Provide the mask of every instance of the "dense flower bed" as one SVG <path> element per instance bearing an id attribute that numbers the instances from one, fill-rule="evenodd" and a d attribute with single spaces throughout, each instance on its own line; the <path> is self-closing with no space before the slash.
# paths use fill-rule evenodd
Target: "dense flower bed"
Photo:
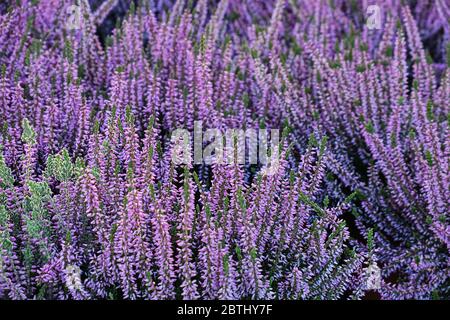
<path id="1" fill-rule="evenodd" d="M 24 0 L 2 3 L 0 12 L 0 299 L 359 299 L 374 289 L 382 299 L 417 299 L 450 298 L 449 157 L 449 103 L 450 99 L 449 40 L 450 8 L 445 0 L 416 1 L 404 7 L 400 1 L 376 1 L 382 13 L 380 30 L 366 27 L 366 1 L 267 0 L 249 1 L 142 1 L 136 5 L 121 1 L 94 1 Z M 212 164 L 175 163 L 173 132 L 179 128 L 194 132 L 194 122 L 201 120 L 205 129 L 280 129 L 278 166 L 268 174 L 268 165 L 217 162 Z"/>

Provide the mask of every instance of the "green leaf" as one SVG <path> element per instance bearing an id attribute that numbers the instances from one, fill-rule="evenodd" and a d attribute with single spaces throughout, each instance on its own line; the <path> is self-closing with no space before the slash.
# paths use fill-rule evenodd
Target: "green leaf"
<path id="1" fill-rule="evenodd" d="M 253 247 L 250 251 L 250 255 L 252 260 L 255 261 L 257 257 L 257 252 L 256 248 Z"/>
<path id="2" fill-rule="evenodd" d="M 30 145 L 35 145 L 36 143 L 36 134 L 28 119 L 24 119 L 22 122 L 22 130 L 23 128 L 22 137 L 22 141 L 27 144 Z"/>
<path id="3" fill-rule="evenodd" d="M 430 99 L 427 103 L 426 110 L 426 114 L 427 118 L 429 121 L 433 121 L 434 120 L 433 105 L 432 101 Z"/>
<path id="4" fill-rule="evenodd" d="M 225 274 L 228 274 L 229 272 L 229 255 L 227 254 L 226 253 L 223 257 L 223 266 Z"/>
<path id="5" fill-rule="evenodd" d="M 427 161 L 429 166 L 433 166 L 433 157 L 432 153 L 428 150 L 426 150 L 425 153 L 425 157 Z"/>
<path id="6" fill-rule="evenodd" d="M 236 245 L 235 250 L 237 257 L 239 261 L 242 260 L 242 252 L 240 247 L 238 246 L 240 245 Z"/>
<path id="7" fill-rule="evenodd" d="M 375 131 L 374 127 L 372 123 L 372 122 L 369 121 L 365 126 L 366 129 L 368 133 L 373 134 Z"/>
<path id="8" fill-rule="evenodd" d="M 0 151 L 0 188 L 5 189 L 12 187 L 14 184 L 14 177 L 13 177 L 11 169 L 7 166 L 4 158 L 2 153 Z"/>
<path id="9" fill-rule="evenodd" d="M 385 48 L 385 52 L 384 52 L 387 57 L 393 57 L 394 53 L 393 47 L 392 46 L 388 46 Z"/>
<path id="10" fill-rule="evenodd" d="M 371 227 L 368 231 L 367 240 L 367 245 L 369 252 L 373 252 L 372 251 L 374 247 L 374 231 Z"/>

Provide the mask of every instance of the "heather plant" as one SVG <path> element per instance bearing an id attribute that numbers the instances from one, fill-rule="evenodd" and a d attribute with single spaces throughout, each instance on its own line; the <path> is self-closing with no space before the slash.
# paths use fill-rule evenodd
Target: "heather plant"
<path id="1" fill-rule="evenodd" d="M 22 1 L 0 4 L 0 299 L 360 299 L 373 289 L 384 299 L 414 299 L 449 298 L 450 292 L 449 162 L 448 103 L 450 94 L 448 5 L 444 0 L 407 2 L 376 1 L 382 13 L 379 29 L 367 28 L 365 1 L 186 1 Z M 280 130 L 282 138 L 267 153 L 277 157 L 276 165 L 238 161 L 237 137 L 230 146 L 231 162 L 173 161 L 178 149 L 172 133 L 182 130 L 201 145 L 188 146 L 187 152 L 206 147 L 213 139 L 207 129 Z M 203 128 L 196 132 L 196 121 L 202 121 Z M 207 138 L 196 141 L 196 133 Z"/>

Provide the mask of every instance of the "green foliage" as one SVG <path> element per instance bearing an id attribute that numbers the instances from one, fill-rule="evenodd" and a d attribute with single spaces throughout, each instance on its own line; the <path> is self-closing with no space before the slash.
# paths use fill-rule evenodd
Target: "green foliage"
<path id="1" fill-rule="evenodd" d="M 47 160 L 47 166 L 43 176 L 49 177 L 53 177 L 61 182 L 67 182 L 73 177 L 74 173 L 74 165 L 73 165 L 69 154 L 67 150 L 63 149 L 59 154 L 55 155 L 50 155 Z"/>
<path id="2" fill-rule="evenodd" d="M 426 110 L 426 114 L 427 118 L 429 121 L 433 121 L 434 120 L 433 105 L 432 101 L 428 101 L 427 103 Z"/>
<path id="3" fill-rule="evenodd" d="M 366 66 L 361 64 L 361 65 L 356 66 L 356 72 L 361 73 L 365 72 L 366 70 Z"/>
<path id="4" fill-rule="evenodd" d="M 227 276 L 229 273 L 229 255 L 227 254 L 226 253 L 223 257 L 223 266 L 224 272 Z"/>
<path id="5" fill-rule="evenodd" d="M 313 201 L 306 195 L 303 192 L 299 191 L 299 200 L 310 207 L 321 217 L 322 217 L 325 215 L 325 211 L 317 204 Z"/>
<path id="6" fill-rule="evenodd" d="M 385 49 L 385 55 L 388 57 L 393 57 L 394 53 L 393 48 L 392 46 L 387 46 Z"/>
<path id="7" fill-rule="evenodd" d="M 425 157 L 429 166 L 433 166 L 433 157 L 432 153 L 428 150 L 426 150 L 425 153 Z"/>
<path id="8" fill-rule="evenodd" d="M 131 106 L 127 105 L 126 108 L 126 121 L 128 125 L 133 126 L 134 124 L 134 116 L 132 112 Z"/>
<path id="9" fill-rule="evenodd" d="M 367 245 L 369 252 L 373 252 L 372 251 L 374 247 L 374 231 L 372 228 L 368 230 L 367 239 Z"/>
<path id="10" fill-rule="evenodd" d="M 14 183 L 14 177 L 13 177 L 11 169 L 7 166 L 4 158 L 2 153 L 0 151 L 0 188 L 4 189 L 12 187 Z"/>
<path id="11" fill-rule="evenodd" d="M 366 129 L 368 133 L 373 134 L 375 131 L 374 127 L 372 123 L 372 122 L 369 121 L 365 126 Z"/>
<path id="12" fill-rule="evenodd" d="M 10 217 L 6 208 L 4 205 L 0 205 L 0 253 L 3 251 L 10 252 L 12 249 L 12 243 L 10 239 L 10 235 L 8 225 L 10 221 Z M 2 259 L 2 255 L 0 254 L 0 265 L 1 265 Z"/>
<path id="13" fill-rule="evenodd" d="M 52 193 L 50 188 L 46 182 L 40 182 L 28 181 L 27 185 L 29 190 L 30 195 L 25 198 L 24 202 L 24 206 L 25 212 L 30 213 L 25 217 L 26 221 L 26 228 L 31 238 L 38 239 L 42 239 L 44 235 L 49 235 L 48 222 L 48 213 L 46 205 L 51 199 Z"/>
<path id="14" fill-rule="evenodd" d="M 22 141 L 27 144 L 30 145 L 35 145 L 36 143 L 36 133 L 30 123 L 28 119 L 24 119 L 22 122 L 22 130 L 23 128 L 22 137 Z"/>
<path id="15" fill-rule="evenodd" d="M 74 59 L 73 56 L 73 50 L 71 42 L 67 39 L 66 39 L 64 43 L 63 56 L 71 63 L 72 63 Z"/>

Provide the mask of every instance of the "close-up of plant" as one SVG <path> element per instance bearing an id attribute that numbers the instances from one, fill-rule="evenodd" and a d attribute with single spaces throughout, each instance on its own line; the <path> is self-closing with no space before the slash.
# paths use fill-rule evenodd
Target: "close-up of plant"
<path id="1" fill-rule="evenodd" d="M 450 300 L 450 102 L 450 3 L 445 0 L 390 1 L 340 0 L 136 0 L 13 0 L 0 2 L 0 300 L 347 300 L 351 299 L 414 300 Z"/>

